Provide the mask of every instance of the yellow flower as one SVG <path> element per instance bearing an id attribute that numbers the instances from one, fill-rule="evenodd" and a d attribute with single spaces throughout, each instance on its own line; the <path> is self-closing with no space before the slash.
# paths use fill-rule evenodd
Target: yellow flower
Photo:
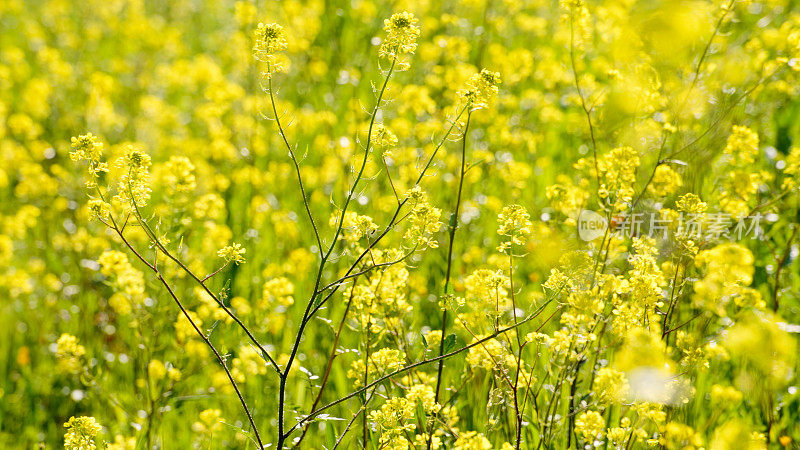
<path id="1" fill-rule="evenodd" d="M 285 35 L 283 27 L 276 23 L 265 24 L 259 23 L 254 33 L 255 43 L 254 51 L 257 56 L 262 56 L 271 55 L 286 50 L 288 44 Z"/>
<path id="2" fill-rule="evenodd" d="M 99 162 L 102 155 L 103 148 L 103 144 L 99 142 L 98 138 L 91 133 L 87 133 L 86 135 L 81 135 L 77 137 L 71 137 L 71 143 L 72 151 L 70 152 L 70 156 L 73 161 L 87 160 L 94 162 Z"/>
<path id="3" fill-rule="evenodd" d="M 90 212 L 90 220 L 96 219 L 105 220 L 109 219 L 111 208 L 109 204 L 99 199 L 92 199 L 86 204 Z"/>
<path id="4" fill-rule="evenodd" d="M 800 147 L 793 147 L 790 151 L 786 158 L 785 163 L 786 164 L 783 171 L 784 175 L 784 179 L 780 188 L 787 190 L 792 190 L 800 186 Z"/>
<path id="5" fill-rule="evenodd" d="M 376 146 L 385 154 L 390 149 L 397 145 L 398 141 L 397 137 L 382 123 L 374 126 L 372 139 Z"/>
<path id="6" fill-rule="evenodd" d="M 368 379 L 372 380 L 376 377 L 383 376 L 400 368 L 404 361 L 405 355 L 399 350 L 388 348 L 383 348 L 371 354 L 369 360 L 369 366 Z M 361 387 L 363 384 L 365 373 L 364 359 L 357 359 L 352 363 L 350 368 L 347 373 L 347 377 L 353 380 L 354 387 Z"/>
<path id="7" fill-rule="evenodd" d="M 95 450 L 97 447 L 95 443 L 95 438 L 102 430 L 101 426 L 94 417 L 80 416 L 82 417 L 71 417 L 64 425 L 67 431 L 64 437 L 64 446 L 66 450 Z"/>
<path id="8" fill-rule="evenodd" d="M 241 244 L 236 243 L 226 246 L 221 249 L 217 252 L 218 257 L 223 258 L 226 263 L 240 264 L 245 262 L 244 254 L 246 253 L 246 249 L 242 248 Z"/>
<path id="9" fill-rule="evenodd" d="M 426 413 L 437 412 L 440 406 L 434 402 L 435 395 L 432 387 L 422 384 L 415 384 L 409 388 L 406 394 L 406 398 L 416 404 L 421 404 Z"/>
<path id="10" fill-rule="evenodd" d="M 109 250 L 104 252 L 98 259 L 101 273 L 108 278 L 116 293 L 109 299 L 109 303 L 118 314 L 129 314 L 134 306 L 139 306 L 143 304 L 145 299 L 145 288 L 144 275 L 130 264 L 126 254 L 113 250 Z"/>
<path id="11" fill-rule="evenodd" d="M 530 234 L 530 229 L 531 225 L 530 217 L 525 208 L 519 205 L 510 205 L 503 208 L 497 219 L 498 225 L 497 234 L 508 237 L 509 241 L 501 244 L 498 250 L 502 252 L 511 251 L 512 245 L 525 245 L 525 241 L 524 236 Z"/>
<path id="12" fill-rule="evenodd" d="M 433 237 L 434 233 L 438 232 L 442 225 L 440 220 L 441 214 L 441 210 L 432 206 L 428 201 L 427 195 L 423 192 L 419 186 L 416 186 L 409 192 L 408 197 L 412 203 L 412 209 L 409 215 L 409 226 L 404 237 L 410 241 L 413 245 L 423 247 L 438 248 L 438 243 Z"/>
<path id="13" fill-rule="evenodd" d="M 498 86 L 501 82 L 500 74 L 496 72 L 492 72 L 486 69 L 482 69 L 479 73 L 472 76 L 466 83 L 466 87 L 459 92 L 459 96 L 462 106 L 472 110 L 484 108 L 488 107 L 497 95 L 499 91 Z"/>
<path id="14" fill-rule="evenodd" d="M 413 54 L 417 47 L 417 39 L 420 35 L 420 31 L 417 25 L 418 20 L 411 12 L 400 12 L 392 15 L 391 18 L 384 20 L 384 30 L 387 34 L 379 49 L 379 57 L 395 62 L 401 62 L 400 69 L 405 68 L 406 64 L 398 59 L 404 55 Z"/>
<path id="15" fill-rule="evenodd" d="M 194 173 L 195 167 L 189 159 L 183 156 L 173 156 L 165 163 L 164 170 L 164 181 L 171 195 L 187 193 L 194 190 L 196 186 L 196 179 Z"/>
<path id="16" fill-rule="evenodd" d="M 468 431 L 466 432 L 462 432 L 455 441 L 454 450 L 488 450 L 492 449 L 491 442 L 481 433 L 473 431 Z"/>
<path id="17" fill-rule="evenodd" d="M 676 206 L 679 211 L 690 214 L 701 214 L 706 212 L 707 208 L 707 204 L 704 202 L 702 202 L 698 196 L 692 193 L 687 193 L 680 197 L 676 202 Z"/>
<path id="18" fill-rule="evenodd" d="M 601 414 L 595 411 L 585 411 L 578 415 L 575 422 L 575 432 L 585 440 L 591 442 L 596 438 L 601 437 L 604 432 L 605 426 L 605 421 Z"/>
<path id="19" fill-rule="evenodd" d="M 166 374 L 167 370 L 163 362 L 153 359 L 148 364 L 148 374 L 151 380 L 157 381 L 162 379 Z"/>
<path id="20" fill-rule="evenodd" d="M 101 172 L 108 172 L 108 165 L 101 160 L 103 149 L 103 144 L 91 133 L 71 138 L 71 147 L 70 158 L 74 161 L 86 160 L 88 163 L 88 168 L 89 178 L 86 182 L 86 187 L 93 190 L 97 185 L 97 180 Z"/>
<path id="21" fill-rule="evenodd" d="M 285 68 L 285 61 L 280 53 L 287 49 L 288 45 L 283 27 L 276 23 L 267 24 L 259 23 L 254 33 L 254 41 L 253 54 L 258 61 L 265 63 L 266 67 L 262 75 L 269 78 L 273 73 L 282 72 Z"/>
<path id="22" fill-rule="evenodd" d="M 109 443 L 106 448 L 106 450 L 134 450 L 136 445 L 136 437 L 125 437 L 121 435 L 116 435 L 113 443 Z"/>
<path id="23" fill-rule="evenodd" d="M 59 370 L 69 374 L 78 374 L 83 368 L 84 363 L 83 358 L 86 354 L 86 350 L 84 346 L 80 345 L 78 340 L 75 336 L 65 333 L 60 336 L 56 344 L 56 358 Z"/>
<path id="24" fill-rule="evenodd" d="M 257 13 L 257 9 L 256 5 L 247 1 L 238 0 L 234 5 L 234 15 L 238 23 L 243 26 L 251 24 L 255 19 Z"/>
<path id="25" fill-rule="evenodd" d="M 286 277 L 278 277 L 269 280 L 263 285 L 261 302 L 262 306 L 267 307 L 275 306 L 276 303 L 284 306 L 288 306 L 294 303 L 294 285 Z"/>
<path id="26" fill-rule="evenodd" d="M 648 191 L 657 196 L 662 197 L 668 196 L 672 194 L 683 185 L 681 177 L 674 169 L 666 165 L 659 165 L 654 172 L 652 181 L 648 187 Z"/>
<path id="27" fill-rule="evenodd" d="M 176 335 L 179 341 L 183 342 L 192 337 L 197 337 L 197 332 L 192 324 L 192 321 L 199 329 L 202 325 L 202 320 L 192 311 L 188 311 L 188 314 L 191 318 L 191 323 L 182 312 L 179 312 L 176 320 L 174 324 Z"/>
<path id="28" fill-rule="evenodd" d="M 687 425 L 674 422 L 670 422 L 664 428 L 659 439 L 659 443 L 670 449 L 695 450 L 699 450 L 703 444 L 702 438 L 700 434 L 696 432 L 693 428 Z"/>
<path id="29" fill-rule="evenodd" d="M 125 155 L 118 160 L 117 165 L 122 171 L 122 176 L 118 184 L 118 192 L 116 199 L 122 203 L 127 204 L 133 209 L 140 208 L 146 205 L 150 198 L 151 190 L 149 183 L 149 169 L 152 163 L 150 156 L 146 153 L 132 144 L 128 144 L 125 149 Z"/>
<path id="30" fill-rule="evenodd" d="M 746 423 L 739 419 L 733 419 L 726 422 L 715 430 L 710 447 L 711 450 L 767 450 L 767 445 L 764 436 L 759 433 L 753 432 L 751 427 Z"/>
<path id="31" fill-rule="evenodd" d="M 724 153 L 733 157 L 733 164 L 737 165 L 752 164 L 758 154 L 759 138 L 757 134 L 748 128 L 743 126 L 733 126 L 732 132 L 727 141 Z"/>
<path id="32" fill-rule="evenodd" d="M 625 373 L 609 368 L 602 368 L 597 371 L 595 379 L 595 390 L 598 397 L 598 401 L 602 404 L 607 404 L 621 402 L 626 398 L 629 387 Z"/>
<path id="33" fill-rule="evenodd" d="M 790 378 L 797 359 L 797 342 L 792 335 L 782 329 L 777 321 L 770 317 L 755 313 L 744 315 L 730 330 L 724 344 L 730 352 L 732 357 L 741 364 L 741 370 L 743 374 L 751 374 L 739 378 L 742 390 L 761 389 L 769 389 L 774 386 L 784 386 Z"/>
<path id="34" fill-rule="evenodd" d="M 729 408 L 737 405 L 742 400 L 743 396 L 742 392 L 731 386 L 722 386 L 717 384 L 713 384 L 711 392 L 711 402 L 725 408 Z"/>
<path id="35" fill-rule="evenodd" d="M 221 409 L 205 409 L 199 415 L 199 420 L 194 422 L 192 425 L 192 430 L 197 433 L 206 434 L 212 434 L 218 431 L 222 428 Z"/>

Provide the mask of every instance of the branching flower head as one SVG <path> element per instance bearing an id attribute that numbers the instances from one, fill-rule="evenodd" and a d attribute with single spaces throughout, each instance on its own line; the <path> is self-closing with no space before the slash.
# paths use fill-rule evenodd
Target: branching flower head
<path id="1" fill-rule="evenodd" d="M 97 179 L 101 172 L 108 172 L 108 165 L 101 160 L 103 148 L 103 144 L 91 133 L 71 138 L 71 147 L 70 158 L 75 161 L 87 160 L 89 165 L 88 170 L 90 176 L 86 183 L 87 189 L 94 189 L 97 185 Z"/>
<path id="2" fill-rule="evenodd" d="M 382 150 L 384 154 L 390 149 L 397 145 L 398 139 L 394 133 L 383 124 L 377 124 L 374 126 L 372 139 L 374 140 L 375 146 Z"/>
<path id="3" fill-rule="evenodd" d="M 95 438 L 102 430 L 101 426 L 94 417 L 80 416 L 82 417 L 71 417 L 64 425 L 67 431 L 64 437 L 64 446 L 66 450 L 92 450 L 96 449 Z"/>
<path id="4" fill-rule="evenodd" d="M 123 203 L 138 207 L 145 206 L 150 197 L 151 190 L 149 180 L 149 169 L 152 163 L 150 156 L 145 152 L 131 144 L 128 144 L 125 150 L 125 155 L 117 161 L 117 166 L 124 171 L 119 183 L 117 199 Z"/>
<path id="5" fill-rule="evenodd" d="M 738 165 L 745 164 L 752 164 L 759 151 L 759 135 L 747 127 L 743 126 L 733 126 L 731 135 L 728 138 L 724 152 L 726 155 L 730 155 Z"/>
<path id="6" fill-rule="evenodd" d="M 687 193 L 679 198 L 676 202 L 676 206 L 679 211 L 689 214 L 702 214 L 706 212 L 707 208 L 707 204 L 701 201 L 697 195 L 691 193 Z"/>
<path id="7" fill-rule="evenodd" d="M 379 57 L 391 61 L 396 62 L 397 68 L 402 70 L 408 67 L 408 62 L 401 60 L 402 56 L 413 54 L 417 47 L 417 39 L 420 34 L 420 30 L 417 24 L 418 20 L 413 13 L 407 12 L 400 12 L 393 15 L 388 19 L 384 19 L 384 30 L 387 34 L 379 50 Z"/>
<path id="8" fill-rule="evenodd" d="M 630 147 L 625 146 L 615 148 L 598 158 L 597 165 L 598 175 L 600 182 L 598 193 L 602 200 L 608 204 L 615 211 L 626 211 L 634 195 L 637 170 L 640 164 L 640 159 L 636 150 Z M 575 165 L 579 168 L 588 168 L 590 172 L 597 174 L 593 161 L 588 158 L 584 158 Z"/>
<path id="9" fill-rule="evenodd" d="M 368 216 L 358 214 L 352 211 L 346 212 L 343 219 L 340 211 L 334 211 L 331 216 L 329 223 L 332 227 L 336 227 L 341 226 L 343 239 L 351 243 L 357 242 L 365 237 L 369 237 L 378 230 L 378 226 L 374 222 L 372 218 Z M 342 220 L 341 224 L 338 223 L 341 218 Z"/>
<path id="10" fill-rule="evenodd" d="M 288 45 L 283 27 L 276 23 L 267 24 L 259 23 L 254 33 L 254 39 L 255 43 L 253 48 L 254 58 L 267 64 L 263 75 L 269 76 L 273 73 L 282 71 L 285 67 L 281 63 L 278 57 L 279 53 L 287 49 Z"/>
<path id="11" fill-rule="evenodd" d="M 83 359 L 86 353 L 85 347 L 79 344 L 77 337 L 65 333 L 60 336 L 56 344 L 56 360 L 60 371 L 70 374 L 77 374 L 83 369 Z"/>
<path id="12" fill-rule="evenodd" d="M 413 208 L 409 216 L 410 224 L 408 231 L 406 233 L 405 238 L 410 240 L 414 245 L 423 247 L 438 248 L 438 242 L 433 238 L 433 234 L 437 232 L 441 228 L 442 224 L 440 220 L 441 214 L 441 210 L 432 206 L 429 202 L 426 195 L 419 186 L 415 186 L 408 194 L 408 198 L 413 204 Z"/>
<path id="13" fill-rule="evenodd" d="M 561 19 L 562 23 L 569 27 L 571 39 L 572 43 L 578 48 L 582 48 L 584 43 L 590 39 L 591 35 L 590 20 L 590 14 L 587 8 L 585 0 L 560 0 L 560 6 L 563 12 Z"/>
<path id="14" fill-rule="evenodd" d="M 611 368 L 602 368 L 597 371 L 595 380 L 596 382 L 596 391 L 599 402 L 604 405 L 613 403 L 623 401 L 627 395 L 629 387 L 627 379 L 624 373 Z"/>
<path id="15" fill-rule="evenodd" d="M 575 432 L 586 441 L 592 441 L 597 437 L 603 434 L 605 426 L 605 421 L 601 414 L 595 411 L 586 411 L 577 416 L 575 423 Z"/>
<path id="16" fill-rule="evenodd" d="M 90 220 L 98 219 L 101 220 L 107 220 L 110 215 L 110 205 L 106 202 L 99 199 L 91 199 L 87 204 L 90 214 Z"/>
<path id="17" fill-rule="evenodd" d="M 226 246 L 219 250 L 217 254 L 219 257 L 224 259 L 226 263 L 240 264 L 245 262 L 244 254 L 246 253 L 246 249 L 242 248 L 241 244 L 236 243 Z"/>
<path id="18" fill-rule="evenodd" d="M 268 308 L 278 305 L 288 306 L 294 303 L 294 286 L 291 281 L 284 277 L 278 277 L 268 280 L 264 285 L 262 291 L 262 297 L 259 304 L 261 307 Z"/>
<path id="19" fill-rule="evenodd" d="M 679 173 L 667 165 L 659 165 L 654 172 L 652 181 L 648 187 L 648 191 L 656 196 L 663 197 L 670 195 L 683 185 L 683 182 Z"/>
<path id="20" fill-rule="evenodd" d="M 271 55 L 286 50 L 288 44 L 285 35 L 283 27 L 276 23 L 265 24 L 259 23 L 255 32 L 255 43 L 254 50 L 256 56 Z"/>
<path id="21" fill-rule="evenodd" d="M 71 138 L 71 149 L 70 156 L 73 161 L 87 160 L 92 161 L 99 162 L 102 155 L 103 148 L 103 144 L 99 142 L 98 138 L 91 133 Z"/>
<path id="22" fill-rule="evenodd" d="M 497 233 L 502 236 L 507 236 L 509 240 L 501 244 L 498 250 L 502 252 L 510 250 L 512 245 L 524 245 L 525 241 L 524 237 L 530 233 L 531 222 L 530 217 L 525 208 L 520 205 L 510 205 L 503 208 L 498 217 L 498 228 Z"/>
<path id="23" fill-rule="evenodd" d="M 464 89 L 459 92 L 460 101 L 463 106 L 471 110 L 487 108 L 498 94 L 499 90 L 498 86 L 501 84 L 501 78 L 499 73 L 490 71 L 486 69 L 482 69 L 480 73 L 474 75 L 468 80 Z"/>

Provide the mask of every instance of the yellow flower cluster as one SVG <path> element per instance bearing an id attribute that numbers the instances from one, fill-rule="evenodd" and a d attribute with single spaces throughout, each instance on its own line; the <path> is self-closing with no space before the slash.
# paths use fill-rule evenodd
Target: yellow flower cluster
<path id="1" fill-rule="evenodd" d="M 84 370 L 85 364 L 84 358 L 86 354 L 86 350 L 84 346 L 80 345 L 78 340 L 75 336 L 65 333 L 60 336 L 56 343 L 56 358 L 59 370 L 65 373 L 72 374 L 77 374 Z"/>
<path id="2" fill-rule="evenodd" d="M 497 72 L 493 72 L 483 68 L 479 73 L 470 77 L 466 84 L 466 87 L 459 92 L 460 103 L 464 108 L 471 110 L 480 109 L 489 107 L 499 91 L 498 87 L 501 82 L 500 74 Z"/>
<path id="3" fill-rule="evenodd" d="M 753 265 L 754 260 L 751 251 L 735 243 L 726 243 L 698 253 L 694 261 L 695 265 L 704 269 L 705 276 L 694 283 L 694 292 L 693 301 L 707 310 L 726 317 L 728 305 L 734 305 L 740 308 L 753 308 L 762 309 L 766 306 L 760 294 L 757 290 L 747 287 L 751 284 L 754 270 Z"/>
<path id="4" fill-rule="evenodd" d="M 393 14 L 389 19 L 384 19 L 384 31 L 387 35 L 381 44 L 378 54 L 380 58 L 384 58 L 394 65 L 396 65 L 398 70 L 406 70 L 409 66 L 409 62 L 403 58 L 414 53 L 417 47 L 417 40 L 420 34 L 420 30 L 417 25 L 418 19 L 410 12 L 405 11 Z"/>
<path id="5" fill-rule="evenodd" d="M 263 74 L 268 77 L 272 74 L 278 72 L 285 70 L 285 65 L 279 54 L 287 49 L 288 45 L 283 27 L 276 23 L 267 24 L 259 23 L 254 33 L 254 43 L 253 52 L 257 60 L 266 64 L 266 68 Z"/>
<path id="6" fill-rule="evenodd" d="M 94 417 L 80 416 L 82 417 L 71 417 L 64 425 L 67 431 L 64 437 L 64 446 L 66 450 L 95 450 L 97 446 L 94 439 L 103 431 L 101 426 Z"/>
<path id="7" fill-rule="evenodd" d="M 109 298 L 109 303 L 116 312 L 120 314 L 130 314 L 134 308 L 142 306 L 145 296 L 145 283 L 143 273 L 133 267 L 124 253 L 118 251 L 110 250 L 104 252 L 98 259 L 101 273 L 110 280 L 112 286 L 116 292 Z"/>
<path id="8" fill-rule="evenodd" d="M 192 430 L 197 433 L 209 435 L 212 435 L 223 427 L 222 418 L 222 413 L 220 409 L 206 409 L 199 413 L 198 420 L 192 424 Z"/>
<path id="9" fill-rule="evenodd" d="M 245 262 L 244 254 L 246 253 L 246 249 L 242 248 L 241 244 L 236 243 L 226 246 L 220 249 L 217 253 L 218 257 L 222 258 L 227 263 L 241 264 Z"/>
<path id="10" fill-rule="evenodd" d="M 369 357 L 369 364 L 367 369 L 363 359 L 355 360 L 351 365 L 347 373 L 347 377 L 351 379 L 353 383 L 356 387 L 362 387 L 365 377 L 369 380 L 385 375 L 396 370 L 401 367 L 405 359 L 405 355 L 397 349 L 385 348 L 372 353 Z"/>
<path id="11" fill-rule="evenodd" d="M 102 172 L 108 172 L 108 168 L 107 164 L 101 161 L 103 150 L 103 144 L 91 133 L 71 138 L 71 144 L 72 150 L 69 157 L 74 161 L 86 160 L 89 164 L 88 171 L 90 176 L 86 183 L 87 189 L 94 189 L 97 185 L 97 179 Z"/>
<path id="12" fill-rule="evenodd" d="M 408 192 L 407 197 L 412 204 L 412 208 L 408 218 L 409 222 L 408 228 L 404 237 L 416 248 L 438 248 L 438 242 L 434 237 L 443 225 L 440 220 L 441 214 L 441 210 L 432 206 L 429 202 L 427 196 L 418 185 Z"/>
<path id="13" fill-rule="evenodd" d="M 584 441 L 592 442 L 595 439 L 603 435 L 605 427 L 605 421 L 601 414 L 595 411 L 585 411 L 576 417 L 575 426 L 575 430 L 578 435 L 582 437 Z"/>
<path id="14" fill-rule="evenodd" d="M 728 138 L 724 153 L 730 157 L 729 170 L 723 180 L 723 185 L 719 195 L 719 200 L 722 210 L 730 214 L 735 219 L 739 219 L 748 215 L 751 208 L 750 203 L 762 185 L 770 180 L 771 176 L 764 171 L 756 170 L 759 153 L 759 136 L 747 127 L 739 126 L 734 126 L 731 134 Z"/>
<path id="15" fill-rule="evenodd" d="M 508 241 L 503 243 L 499 246 L 498 251 L 503 252 L 512 252 L 513 245 L 525 245 L 525 238 L 530 232 L 531 225 L 530 217 L 525 208 L 519 205 L 510 205 L 503 208 L 498 217 L 498 226 L 497 233 L 508 238 Z"/>
<path id="16" fill-rule="evenodd" d="M 284 277 L 279 277 L 268 280 L 264 285 L 262 291 L 262 295 L 259 303 L 260 307 L 266 308 L 270 308 L 277 305 L 288 306 L 294 303 L 294 285 L 290 280 Z"/>
<path id="17" fill-rule="evenodd" d="M 652 194 L 658 197 L 666 197 L 671 195 L 676 192 L 679 188 L 683 186 L 683 182 L 680 174 L 668 165 L 659 165 L 654 172 L 652 181 L 648 187 L 648 191 Z"/>
<path id="18" fill-rule="evenodd" d="M 373 0 L 303 0 L 41 1 L 5 0 L 0 6 L 0 225 L 0 323 L 9 330 L 0 361 L 8 380 L 0 391 L 0 448 L 203 448 L 327 447 L 420 449 L 681 448 L 790 448 L 799 441 L 797 400 L 800 303 L 798 192 L 800 185 L 800 12 L 796 1 L 616 0 L 401 2 L 391 11 Z M 74 417 L 65 430 L 52 424 L 92 407 L 97 418 Z M 758 222 L 753 236 L 736 236 L 741 225 Z"/>

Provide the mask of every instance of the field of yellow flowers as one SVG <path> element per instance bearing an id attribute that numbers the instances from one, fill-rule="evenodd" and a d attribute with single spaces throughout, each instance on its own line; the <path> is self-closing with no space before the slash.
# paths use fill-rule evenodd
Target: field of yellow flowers
<path id="1" fill-rule="evenodd" d="M 476 449 L 800 449 L 800 262 L 800 3 L 789 0 L 2 0 L 0 8 L 0 443 L 2 449 Z"/>

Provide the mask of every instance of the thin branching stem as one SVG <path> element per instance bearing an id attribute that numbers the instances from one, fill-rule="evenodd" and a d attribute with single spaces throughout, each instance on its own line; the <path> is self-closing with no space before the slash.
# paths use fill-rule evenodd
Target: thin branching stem
<path id="1" fill-rule="evenodd" d="M 321 293 L 319 289 L 325 265 L 333 251 L 344 227 L 344 219 L 349 205 L 357 189 L 358 184 L 362 177 L 369 158 L 373 126 L 396 62 L 395 57 L 386 75 L 371 116 L 362 164 L 354 182 L 349 191 L 342 209 L 334 236 L 327 251 L 322 256 L 315 281 L 315 285 L 303 315 L 288 359 L 284 370 L 280 377 L 278 415 L 278 439 L 277 448 L 281 450 L 288 434 L 284 432 L 284 423 L 286 386 L 290 371 L 297 354 L 305 329 L 311 318 L 314 305 Z M 320 248 L 321 255 L 323 250 Z"/>
<path id="2" fill-rule="evenodd" d="M 458 188 L 454 210 L 450 217 L 448 243 L 447 262 L 443 292 L 444 292 L 442 319 L 439 349 L 439 356 L 444 355 L 444 346 L 447 326 L 448 312 L 446 301 L 446 296 L 450 293 L 451 274 L 453 263 L 453 255 L 455 236 L 458 225 L 458 217 L 462 198 L 464 177 L 466 165 L 466 157 L 467 139 L 470 123 L 471 111 L 468 111 L 466 121 L 462 135 L 461 157 Z M 434 392 L 434 403 L 438 402 L 440 394 L 444 360 L 443 359 L 438 361 L 436 384 Z M 432 442 L 433 429 L 428 429 L 427 449 L 430 450 Z M 435 426 L 435 422 L 431 422 L 431 427 Z"/>
<path id="3" fill-rule="evenodd" d="M 518 324 L 509 326 L 496 331 L 479 340 L 453 351 L 440 356 L 429 358 L 403 367 L 376 379 L 364 387 L 358 389 L 328 404 L 317 409 L 315 413 L 307 415 L 291 428 L 287 433 L 291 433 L 294 429 L 311 420 L 323 412 L 341 403 L 353 398 L 382 383 L 398 375 L 419 367 L 445 359 L 452 357 L 484 343 L 518 327 L 536 318 L 543 310 L 543 308 L 536 313 L 518 322 Z"/>
<path id="4" fill-rule="evenodd" d="M 191 325 L 198 335 L 212 351 L 225 372 L 238 397 L 241 404 L 247 416 L 260 449 L 265 448 L 250 410 L 223 358 L 215 347 L 193 320 L 186 309 L 160 271 L 152 264 L 147 261 L 129 242 L 111 217 L 113 229 L 123 241 L 123 242 L 134 254 L 137 258 L 154 271 L 157 278 L 166 289 L 181 311 L 183 315 Z"/>
<path id="5" fill-rule="evenodd" d="M 203 288 L 203 289 L 217 304 L 245 333 L 250 340 L 258 349 L 261 355 L 265 357 L 275 370 L 280 374 L 280 368 L 274 359 L 252 333 L 246 325 L 230 310 L 218 296 L 211 291 L 205 283 L 178 258 L 173 255 L 161 242 L 154 231 L 150 227 L 142 215 L 134 198 L 131 191 L 131 202 L 134 208 L 134 214 L 137 220 L 142 226 L 148 236 L 158 249 L 174 262 L 188 275 Z M 158 271 L 155 265 L 145 262 L 153 271 Z"/>
<path id="6" fill-rule="evenodd" d="M 294 167 L 305 210 L 313 230 L 318 247 L 320 255 L 325 251 L 322 244 L 319 231 L 311 211 L 301 174 L 299 164 L 293 149 L 289 142 L 282 124 L 280 120 L 274 95 L 271 74 L 267 74 L 267 90 L 270 100 L 275 122 L 279 133 L 291 159 Z"/>

